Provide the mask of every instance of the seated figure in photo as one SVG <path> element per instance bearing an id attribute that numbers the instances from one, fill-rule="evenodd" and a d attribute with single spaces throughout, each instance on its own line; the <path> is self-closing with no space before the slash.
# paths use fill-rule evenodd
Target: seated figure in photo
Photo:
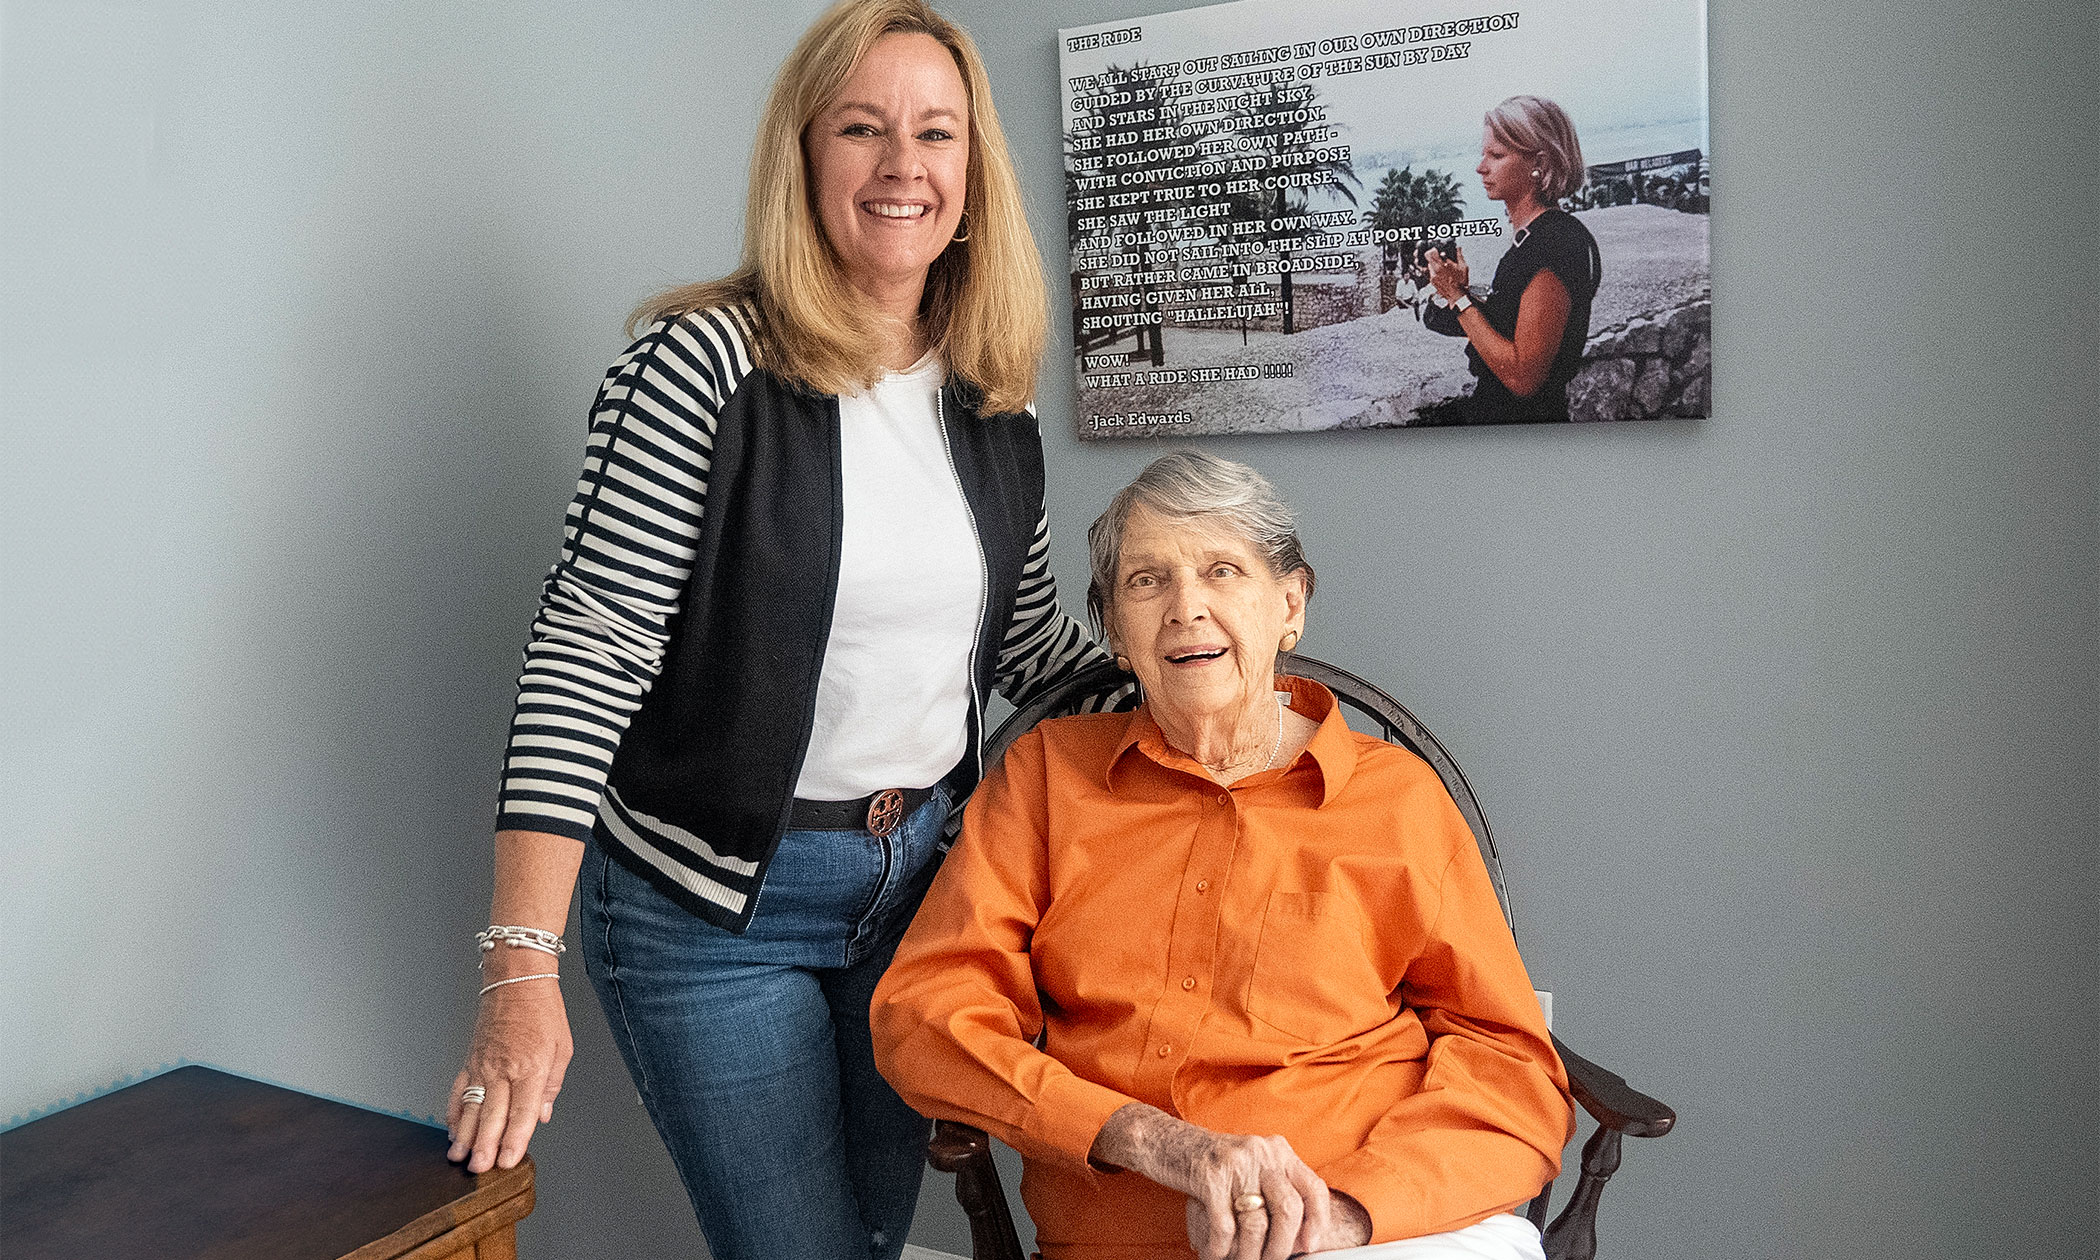
<path id="1" fill-rule="evenodd" d="M 1017 741 L 970 802 L 962 832 L 875 995 L 871 1013 L 878 1067 L 916 1109 L 982 1127 L 1022 1152 L 1024 1197 L 1045 1260 L 1243 1259 L 1341 1251 L 1360 1258 L 1538 1260 L 1539 1232 L 1515 1212 L 1555 1175 L 1573 1123 L 1566 1078 L 1472 834 L 1432 768 L 1406 750 L 1350 730 L 1325 686 L 1276 674 L 1277 657 L 1300 639 L 1314 582 L 1288 509 L 1253 469 L 1188 451 L 1155 460 L 1091 527 L 1091 606 L 1119 660 L 1144 687 L 1139 710 L 1050 720 Z"/>

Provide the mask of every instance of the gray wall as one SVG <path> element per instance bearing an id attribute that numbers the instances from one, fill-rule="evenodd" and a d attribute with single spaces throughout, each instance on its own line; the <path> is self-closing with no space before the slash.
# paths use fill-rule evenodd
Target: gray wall
<path id="1" fill-rule="evenodd" d="M 1715 417 L 1706 423 L 1336 434 L 1212 443 L 1267 470 L 1301 508 L 1323 581 L 1308 643 L 1406 697 L 1462 758 L 1502 836 L 1527 957 L 1570 1043 L 1679 1107 L 1680 1132 L 1633 1148 L 1605 1209 L 1612 1256 L 2074 1256 L 2093 1246 L 2096 731 L 2096 270 L 2083 226 L 2096 190 L 2095 17 L 2073 1 L 1815 4 L 1786 0 L 1713 13 Z M 755 97 L 816 6 L 6 3 L 0 15 L 0 376 L 13 533 L 7 549 L 4 906 L 12 957 L 0 989 L 0 1118 L 183 1056 L 418 1115 L 438 1108 L 473 1007 L 467 935 L 482 922 L 491 782 L 521 635 L 575 470 L 585 403 L 638 293 L 730 262 Z M 570 983 L 580 1057 L 539 1155 L 542 1204 L 522 1235 L 534 1257 L 698 1254 L 680 1196 L 582 986 Z M 989 56 L 1051 272 L 1062 268 L 1053 28 L 1178 4 L 956 2 Z M 1153 447 L 1072 439 L 1071 382 L 1056 352 L 1042 386 L 1059 573 L 1076 593 L 1080 528 Z M 916 1240 L 961 1250 L 953 1205 L 929 1199 Z"/>

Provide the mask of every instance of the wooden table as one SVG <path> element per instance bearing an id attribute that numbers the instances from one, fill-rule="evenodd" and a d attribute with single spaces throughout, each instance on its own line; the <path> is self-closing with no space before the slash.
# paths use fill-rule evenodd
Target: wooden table
<path id="1" fill-rule="evenodd" d="M 446 1135 L 441 1129 L 191 1065 L 169 1072 L 0 1134 L 0 1254 L 11 1260 L 459 1260 L 516 1260 L 514 1225 L 534 1207 L 532 1162 L 473 1177 L 445 1159 Z"/>

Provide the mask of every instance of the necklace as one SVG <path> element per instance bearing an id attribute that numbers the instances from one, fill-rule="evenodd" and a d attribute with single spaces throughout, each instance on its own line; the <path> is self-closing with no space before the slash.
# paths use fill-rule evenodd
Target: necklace
<path id="1" fill-rule="evenodd" d="M 1284 705 L 1283 696 L 1279 693 L 1276 697 L 1277 712 L 1275 728 L 1271 749 L 1261 768 L 1250 773 L 1260 773 L 1272 768 L 1280 751 Z M 1202 762 L 1199 758 L 1198 763 L 1214 773 L 1220 774 L 1241 763 L 1236 759 L 1216 764 Z"/>
<path id="2" fill-rule="evenodd" d="M 1284 712 L 1284 703 L 1279 693 L 1276 697 L 1277 712 L 1275 733 L 1272 743 L 1272 747 L 1263 767 L 1263 771 L 1272 768 L 1280 751 L 1281 739 L 1281 730 Z"/>

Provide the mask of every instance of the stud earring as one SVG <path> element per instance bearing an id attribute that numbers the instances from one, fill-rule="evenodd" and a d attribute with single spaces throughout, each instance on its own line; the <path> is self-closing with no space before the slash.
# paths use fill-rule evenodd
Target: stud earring
<path id="1" fill-rule="evenodd" d="M 1118 653 L 1114 658 L 1114 663 L 1118 669 L 1124 672 L 1132 672 L 1132 666 L 1128 657 Z"/>
<path id="2" fill-rule="evenodd" d="M 1279 645 L 1281 651 L 1290 652 L 1300 640 L 1300 633 L 1294 629 L 1285 633 Z"/>

